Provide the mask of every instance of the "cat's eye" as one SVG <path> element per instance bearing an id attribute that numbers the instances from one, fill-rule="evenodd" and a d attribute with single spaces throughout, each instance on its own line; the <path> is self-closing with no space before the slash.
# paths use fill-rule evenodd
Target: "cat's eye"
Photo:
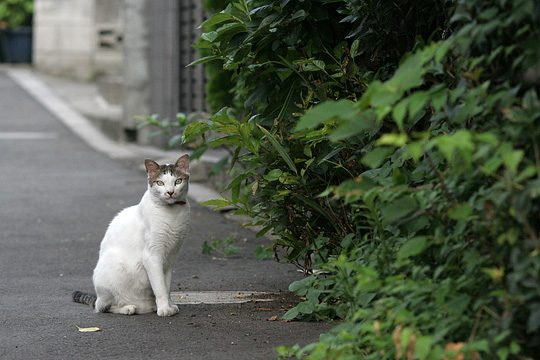
<path id="1" fill-rule="evenodd" d="M 154 183 L 158 185 L 158 186 L 162 186 L 165 184 L 161 181 L 155 181 Z"/>
<path id="2" fill-rule="evenodd" d="M 184 180 L 180 178 L 175 181 L 175 185 L 178 185 L 182 183 L 183 181 Z"/>

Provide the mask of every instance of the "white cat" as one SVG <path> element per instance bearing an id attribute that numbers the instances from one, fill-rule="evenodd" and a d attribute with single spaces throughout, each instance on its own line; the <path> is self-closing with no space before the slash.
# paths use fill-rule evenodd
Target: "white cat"
<path id="1" fill-rule="evenodd" d="M 189 155 L 183 155 L 173 164 L 160 165 L 151 159 L 144 160 L 148 178 L 148 187 L 139 204 L 123 210 L 112 220 L 101 243 L 99 259 L 93 274 L 93 279 L 96 295 L 84 293 L 77 291 L 72 294 L 74 301 L 94 306 L 97 312 L 109 312 L 129 315 L 146 313 L 156 311 L 159 316 L 172 316 L 180 310 L 170 300 L 171 271 L 174 260 L 188 230 L 190 214 L 190 208 L 187 199 L 189 172 Z"/>

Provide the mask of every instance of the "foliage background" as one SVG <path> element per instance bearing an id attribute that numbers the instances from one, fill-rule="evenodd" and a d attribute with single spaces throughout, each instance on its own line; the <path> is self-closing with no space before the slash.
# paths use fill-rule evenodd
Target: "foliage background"
<path id="1" fill-rule="evenodd" d="M 231 93 L 233 85 L 230 72 L 223 71 L 223 65 L 221 61 L 217 60 L 210 63 L 207 63 L 205 67 L 206 79 L 205 91 L 206 93 L 206 101 L 210 111 L 215 112 L 224 107 L 232 105 L 233 97 Z M 208 14 L 214 14 L 224 9 L 228 5 L 229 1 L 227 0 L 203 0 L 203 7 Z M 204 49 L 200 49 L 200 55 L 203 57 L 209 55 L 208 51 Z M 207 27 L 202 31 L 212 31 L 211 27 Z"/>
<path id="2" fill-rule="evenodd" d="M 366 359 L 533 358 L 540 352 L 540 210 L 539 88 L 540 5 L 532 0 L 380 1 L 356 0 L 234 0 L 223 10 L 206 20 L 198 46 L 206 55 L 195 63 L 219 64 L 233 75 L 234 102 L 205 121 L 192 123 L 184 130 L 184 141 L 190 141 L 211 130 L 215 135 L 206 139 L 201 148 L 225 146 L 232 148 L 230 198 L 212 201 L 216 207 L 230 206 L 252 218 L 252 225 L 259 225 L 276 236 L 275 246 L 286 249 L 288 259 L 311 275 L 289 287 L 305 299 L 283 317 L 346 320 L 311 346 L 278 348 L 279 356 L 318 359 Z"/>
<path id="3" fill-rule="evenodd" d="M 32 24 L 33 8 L 33 4 L 34 0 L 2 0 L 0 3 L 0 23 L 3 23 L 11 28 L 15 28 L 21 26 L 29 26 Z"/>

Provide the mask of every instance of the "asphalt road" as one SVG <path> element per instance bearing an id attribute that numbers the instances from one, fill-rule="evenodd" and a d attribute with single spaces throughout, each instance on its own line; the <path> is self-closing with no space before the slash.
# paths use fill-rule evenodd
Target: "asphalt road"
<path id="1" fill-rule="evenodd" d="M 76 290 L 92 291 L 91 274 L 97 260 L 98 248 L 106 227 L 115 214 L 124 207 L 138 203 L 146 187 L 145 174 L 127 162 L 119 162 L 93 150 L 72 133 L 7 76 L 0 72 L 0 359 L 270 359 L 275 357 L 274 347 L 281 344 L 306 344 L 316 340 L 329 326 L 319 323 L 267 321 L 270 316 L 282 314 L 291 302 L 286 300 L 263 304 L 257 303 L 222 305 L 182 305 L 177 316 L 162 319 L 154 314 L 130 316 L 93 313 L 89 307 L 71 302 L 71 291 Z M 253 248 L 263 240 L 255 240 L 252 232 L 203 207 L 192 204 L 192 234 L 181 251 L 173 273 L 173 289 L 190 291 L 211 290 L 234 290 L 285 291 L 291 281 L 300 277 L 294 267 L 269 261 L 256 261 Z M 219 239 L 230 234 L 238 239 L 242 250 L 236 257 L 224 259 L 202 254 L 201 247 L 205 240 Z M 103 331 L 90 333 L 79 333 L 75 325 L 83 327 L 98 326 Z"/>

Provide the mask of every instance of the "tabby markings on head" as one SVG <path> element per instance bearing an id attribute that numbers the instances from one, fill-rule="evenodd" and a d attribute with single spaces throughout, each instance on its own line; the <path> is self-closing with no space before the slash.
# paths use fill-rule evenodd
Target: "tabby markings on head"
<path id="1" fill-rule="evenodd" d="M 156 172 L 155 176 L 149 178 L 148 181 L 151 187 L 152 186 L 153 186 L 155 181 L 159 179 L 161 176 L 169 174 L 170 175 L 175 176 L 179 176 L 184 173 L 182 173 L 174 164 L 167 164 L 163 165 L 159 165 L 159 172 Z"/>

